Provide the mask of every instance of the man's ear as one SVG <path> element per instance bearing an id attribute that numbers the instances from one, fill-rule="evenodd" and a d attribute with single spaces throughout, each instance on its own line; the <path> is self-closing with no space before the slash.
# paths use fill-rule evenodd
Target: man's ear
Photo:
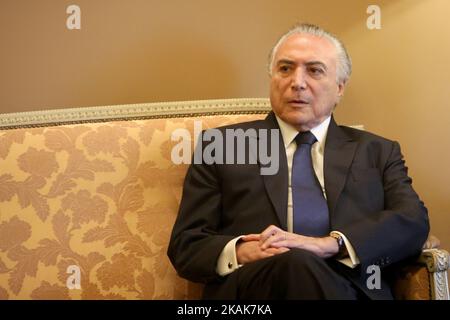
<path id="1" fill-rule="evenodd" d="M 345 85 L 346 83 L 343 81 L 338 84 L 337 101 L 336 100 L 335 108 L 342 98 L 344 93 Z"/>
<path id="2" fill-rule="evenodd" d="M 343 81 L 338 84 L 338 95 L 339 99 L 341 99 L 344 93 L 346 83 L 347 82 Z"/>

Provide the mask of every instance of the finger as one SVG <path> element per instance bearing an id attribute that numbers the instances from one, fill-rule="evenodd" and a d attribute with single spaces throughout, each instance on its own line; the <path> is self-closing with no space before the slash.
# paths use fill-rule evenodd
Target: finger
<path id="1" fill-rule="evenodd" d="M 297 238 L 291 233 L 285 231 L 281 231 L 281 232 L 277 234 L 278 235 L 271 238 L 272 241 L 268 241 L 264 244 L 269 246 L 270 247 L 274 247 L 278 248 L 281 247 L 285 247 L 289 248 L 295 246 L 295 241 L 293 241 Z"/>
<path id="2" fill-rule="evenodd" d="M 260 239 L 260 243 L 261 245 L 271 237 L 278 233 L 278 232 L 282 230 L 273 225 L 270 225 L 269 227 L 264 230 L 261 234 Z"/>
<path id="3" fill-rule="evenodd" d="M 263 250 L 268 248 L 272 246 L 275 243 L 281 242 L 286 240 L 286 237 L 284 232 L 283 231 L 274 234 L 261 244 L 261 247 Z"/>
<path id="4" fill-rule="evenodd" d="M 272 247 L 267 249 L 263 252 L 266 252 L 272 254 L 272 255 L 284 253 L 290 250 L 290 249 L 285 247 L 275 248 Z"/>
<path id="5" fill-rule="evenodd" d="M 240 261 L 238 258 L 238 262 L 243 264 L 255 261 L 273 256 L 275 251 L 273 252 L 267 252 L 260 249 L 258 245 L 257 246 L 252 248 L 252 246 L 248 247 L 244 255 L 240 255 Z M 244 242 L 244 244 L 249 244 L 252 242 Z"/>
<path id="6" fill-rule="evenodd" d="M 270 244 L 271 249 L 272 248 L 279 248 L 284 247 L 288 248 L 292 247 L 292 243 L 288 240 L 283 240 L 285 239 L 279 241 L 275 241 Z"/>
<path id="7" fill-rule="evenodd" d="M 284 253 L 290 251 L 290 248 L 284 247 L 280 248 L 278 248 L 278 249 L 280 253 Z"/>
<path id="8" fill-rule="evenodd" d="M 260 241 L 264 241 L 268 238 L 275 232 L 276 232 L 276 227 L 273 225 L 271 225 L 266 228 L 266 229 L 261 232 L 260 237 Z"/>
<path id="9" fill-rule="evenodd" d="M 249 234 L 244 236 L 240 239 L 243 241 L 259 241 L 260 239 L 260 234 Z"/>

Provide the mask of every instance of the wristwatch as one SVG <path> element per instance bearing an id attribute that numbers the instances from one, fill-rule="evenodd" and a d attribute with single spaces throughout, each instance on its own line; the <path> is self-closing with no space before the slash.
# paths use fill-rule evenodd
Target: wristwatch
<path id="1" fill-rule="evenodd" d="M 345 243 L 343 238 L 340 234 L 336 233 L 332 233 L 329 235 L 335 239 L 336 239 L 338 246 L 338 253 L 335 255 L 339 258 L 344 256 L 346 252 L 346 248 Z"/>

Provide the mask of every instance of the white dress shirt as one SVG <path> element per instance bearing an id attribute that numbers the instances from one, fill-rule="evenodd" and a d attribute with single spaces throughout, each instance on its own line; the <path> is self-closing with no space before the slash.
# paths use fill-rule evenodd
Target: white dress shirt
<path id="1" fill-rule="evenodd" d="M 288 197 L 287 220 L 287 232 L 293 232 L 293 207 L 291 181 L 291 177 L 293 157 L 297 147 L 297 145 L 294 140 L 298 133 L 296 129 L 276 116 L 282 135 L 287 158 L 288 170 Z M 325 144 L 328 129 L 331 117 L 330 116 L 317 126 L 309 131 L 316 137 L 317 142 L 312 145 L 311 152 L 313 165 L 315 173 L 320 183 L 325 198 L 327 197 L 325 189 L 323 165 Z M 243 236 L 239 236 L 229 241 L 222 251 L 217 262 L 216 271 L 219 275 L 223 276 L 232 272 L 241 266 L 237 263 L 236 250 L 236 243 Z M 356 267 L 360 263 L 352 246 L 346 237 L 338 231 L 333 231 L 329 234 L 336 233 L 342 236 L 349 256 L 338 261 L 352 268 Z"/>

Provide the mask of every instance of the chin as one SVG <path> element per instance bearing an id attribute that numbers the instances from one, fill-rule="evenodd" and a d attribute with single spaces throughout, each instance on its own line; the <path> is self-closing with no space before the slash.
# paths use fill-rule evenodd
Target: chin
<path id="1" fill-rule="evenodd" d="M 292 116 L 283 117 L 282 119 L 287 123 L 297 128 L 298 129 L 306 127 L 310 127 L 308 125 L 309 122 L 310 124 L 311 120 L 304 117 L 294 116 L 290 115 Z"/>
<path id="2" fill-rule="evenodd" d="M 287 113 L 285 117 L 286 121 L 294 125 L 302 125 L 306 124 L 312 120 L 311 116 L 306 112 L 304 112 L 296 110 L 296 111 L 291 112 Z"/>

